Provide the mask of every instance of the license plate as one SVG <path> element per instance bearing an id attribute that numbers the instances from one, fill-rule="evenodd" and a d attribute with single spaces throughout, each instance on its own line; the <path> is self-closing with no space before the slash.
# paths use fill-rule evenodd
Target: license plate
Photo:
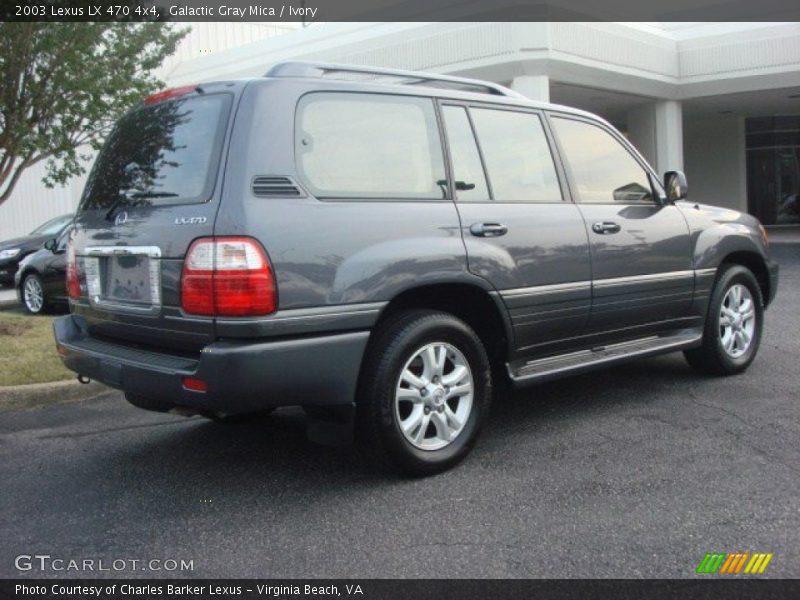
<path id="1" fill-rule="evenodd" d="M 87 247 L 84 265 L 89 298 L 92 305 L 113 310 L 129 310 L 135 312 L 157 313 L 161 305 L 160 251 L 159 247 Z"/>
<path id="2" fill-rule="evenodd" d="M 106 258 L 105 298 L 112 301 L 150 305 L 152 302 L 150 282 L 150 259 L 145 256 L 114 256 Z"/>

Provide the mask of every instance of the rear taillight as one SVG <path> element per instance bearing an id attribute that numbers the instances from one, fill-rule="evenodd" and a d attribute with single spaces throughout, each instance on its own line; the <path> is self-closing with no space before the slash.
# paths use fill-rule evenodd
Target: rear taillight
<path id="1" fill-rule="evenodd" d="M 72 240 L 69 240 L 67 247 L 66 281 L 66 285 L 69 298 L 74 299 L 79 299 L 81 296 L 81 289 L 76 252 Z"/>
<path id="2" fill-rule="evenodd" d="M 244 237 L 199 238 L 190 247 L 184 262 L 181 283 L 182 308 L 186 313 L 213 316 L 251 316 L 264 315 L 274 312 L 277 307 L 277 295 L 274 277 L 267 255 L 259 243 L 253 239 Z"/>

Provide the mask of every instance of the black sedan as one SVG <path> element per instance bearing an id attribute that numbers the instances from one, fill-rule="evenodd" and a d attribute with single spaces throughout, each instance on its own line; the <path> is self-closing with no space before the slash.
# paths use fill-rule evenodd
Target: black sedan
<path id="1" fill-rule="evenodd" d="M 38 314 L 59 306 L 66 307 L 68 300 L 66 286 L 66 247 L 70 230 L 66 227 L 58 238 L 52 238 L 46 242 L 43 248 L 27 256 L 20 262 L 18 271 L 15 276 L 15 286 L 20 300 L 27 311 L 33 314 Z"/>
<path id="2" fill-rule="evenodd" d="M 28 255 L 40 249 L 46 241 L 59 236 L 71 223 L 74 215 L 68 214 L 51 219 L 32 231 L 29 235 L 0 242 L 0 285 L 12 284 L 20 262 Z"/>

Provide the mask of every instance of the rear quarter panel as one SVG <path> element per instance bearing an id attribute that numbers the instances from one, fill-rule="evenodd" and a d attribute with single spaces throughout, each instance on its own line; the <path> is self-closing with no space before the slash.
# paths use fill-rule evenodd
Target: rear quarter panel
<path id="1" fill-rule="evenodd" d="M 258 335 L 274 329 L 271 323 L 294 313 L 308 315 L 308 309 L 320 308 L 319 316 L 325 319 L 325 308 L 369 306 L 374 319 L 378 307 L 404 290 L 431 282 L 467 282 L 489 287 L 482 279 L 469 274 L 457 210 L 451 200 L 424 201 L 402 200 L 319 200 L 308 193 L 302 198 L 258 198 L 251 193 L 252 178 L 259 175 L 288 176 L 302 184 L 296 173 L 294 150 L 294 119 L 296 103 L 304 93 L 323 89 L 324 83 L 309 89 L 308 84 L 286 79 L 277 82 L 269 80 L 252 82 L 244 93 L 235 122 L 222 202 L 215 226 L 215 235 L 247 235 L 258 239 L 267 250 L 276 274 L 280 311 L 275 315 L 257 320 L 217 320 L 217 335 Z"/>

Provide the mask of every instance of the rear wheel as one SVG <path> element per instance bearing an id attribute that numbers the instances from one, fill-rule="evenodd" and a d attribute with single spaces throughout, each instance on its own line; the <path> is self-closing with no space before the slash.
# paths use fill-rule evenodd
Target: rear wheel
<path id="1" fill-rule="evenodd" d="M 33 273 L 26 276 L 23 282 L 22 287 L 23 304 L 27 312 L 34 314 L 40 314 L 46 311 L 46 298 L 41 278 L 36 274 Z"/>
<path id="2" fill-rule="evenodd" d="M 359 430 L 356 435 L 369 454 L 409 474 L 425 475 L 447 469 L 462 459 L 475 443 L 491 400 L 491 371 L 484 347 L 475 333 L 466 323 L 447 313 L 423 310 L 410 310 L 395 315 L 374 332 L 362 369 L 358 403 Z"/>
<path id="3" fill-rule="evenodd" d="M 685 356 L 690 365 L 701 372 L 717 375 L 730 375 L 742 372 L 753 362 L 759 347 L 763 323 L 764 310 L 762 294 L 756 278 L 750 270 L 740 265 L 723 265 L 712 294 L 701 347 L 686 351 Z"/>

